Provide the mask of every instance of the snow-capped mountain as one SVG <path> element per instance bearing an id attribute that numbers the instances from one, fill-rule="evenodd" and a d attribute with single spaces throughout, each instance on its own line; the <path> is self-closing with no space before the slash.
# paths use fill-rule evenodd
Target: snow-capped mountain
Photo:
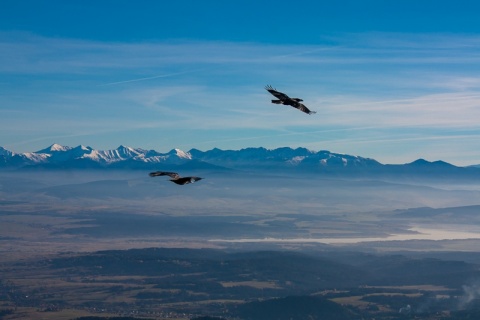
<path id="1" fill-rule="evenodd" d="M 46 148 L 35 152 L 35 153 L 39 153 L 52 154 L 59 152 L 63 152 L 71 150 L 72 148 L 67 146 L 63 146 L 55 143 L 50 146 Z"/>
<path id="2" fill-rule="evenodd" d="M 155 164 L 159 163 L 170 164 L 181 164 L 192 159 L 191 155 L 187 152 L 177 149 L 172 150 L 167 153 L 160 153 L 154 150 L 146 150 L 139 148 L 136 149 L 122 145 L 115 149 L 109 150 L 97 150 L 87 146 L 80 145 L 76 147 L 71 147 L 54 144 L 53 145 L 35 152 L 27 153 L 15 153 L 0 147 L 0 160 L 0 165 L 17 167 L 26 166 L 48 165 L 50 167 L 75 167 L 75 163 L 80 167 L 107 167 L 119 162 L 142 163 L 148 163 Z"/>
<path id="3" fill-rule="evenodd" d="M 196 159 L 217 165 L 231 167 L 266 166 L 270 167 L 272 166 L 299 167 L 350 167 L 381 166 L 380 163 L 372 159 L 323 151 L 314 151 L 303 148 L 292 149 L 287 147 L 274 149 L 258 148 L 249 148 L 238 150 L 226 150 L 214 149 L 204 152 L 194 149 L 188 152 Z"/>
<path id="4" fill-rule="evenodd" d="M 0 156 L 2 156 L 9 157 L 14 155 L 14 153 L 2 147 L 0 147 Z"/>
<path id="5" fill-rule="evenodd" d="M 97 150 L 87 146 L 70 147 L 54 144 L 46 148 L 35 152 L 23 153 L 15 153 L 0 147 L 0 168 L 18 168 L 22 167 L 37 168 L 104 168 L 127 169 L 169 169 L 181 166 L 193 168 L 212 169 L 221 169 L 260 170 L 264 172 L 272 172 L 276 170 L 293 170 L 297 172 L 336 174 L 417 174 L 443 175 L 458 174 L 463 176 L 472 175 L 480 178 L 480 169 L 473 166 L 467 167 L 457 167 L 442 161 L 431 162 L 421 159 L 402 165 L 394 165 L 382 164 L 374 159 L 325 151 L 314 151 L 304 148 L 290 148 L 286 147 L 274 149 L 258 148 L 247 148 L 239 150 L 223 150 L 216 148 L 206 151 L 192 149 L 187 152 L 176 148 L 166 153 L 161 153 L 154 150 L 127 147 L 122 145 L 115 149 L 109 150 Z"/>

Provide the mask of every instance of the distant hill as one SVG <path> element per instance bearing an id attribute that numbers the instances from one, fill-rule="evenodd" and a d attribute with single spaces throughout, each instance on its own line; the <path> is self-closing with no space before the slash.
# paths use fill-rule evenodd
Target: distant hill
<path id="1" fill-rule="evenodd" d="M 152 150 L 122 146 L 112 150 L 97 150 L 87 146 L 70 147 L 55 144 L 35 152 L 21 153 L 15 153 L 0 146 L 0 168 L 9 169 L 114 169 L 123 170 L 127 169 L 156 170 L 206 170 L 213 171 L 238 170 L 271 173 L 278 171 L 296 173 L 317 173 L 325 175 L 384 176 L 403 176 L 420 175 L 441 178 L 455 177 L 470 178 L 480 178 L 480 166 L 458 167 L 443 161 L 437 161 L 431 162 L 423 159 L 419 159 L 413 162 L 399 165 L 383 164 L 373 159 L 359 156 L 335 153 L 326 150 L 314 151 L 304 148 L 291 148 L 287 147 L 272 149 L 268 149 L 260 147 L 237 150 L 223 150 L 216 148 L 206 151 L 192 149 L 188 152 L 178 149 L 174 149 L 166 153 L 162 153 Z"/>

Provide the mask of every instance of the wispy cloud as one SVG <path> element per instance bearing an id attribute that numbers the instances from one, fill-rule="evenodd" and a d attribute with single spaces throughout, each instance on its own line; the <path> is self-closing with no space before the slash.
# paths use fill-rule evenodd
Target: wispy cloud
<path id="1" fill-rule="evenodd" d="M 190 70 L 181 72 L 177 72 L 168 74 L 164 74 L 147 77 L 131 79 L 127 80 L 120 81 L 107 83 L 99 86 L 108 86 L 113 85 L 130 83 L 135 82 L 151 80 L 161 78 L 173 77 L 176 76 L 181 75 L 198 72 L 204 71 L 206 69 L 197 69 L 193 70 Z"/>
<path id="2" fill-rule="evenodd" d="M 0 33 L 0 47 L 1 57 L 0 70 L 4 72 L 26 73 L 45 72 L 74 73 L 92 69 L 139 69 L 157 67 L 175 64 L 256 64 L 346 64 L 390 64 L 394 63 L 409 64 L 434 64 L 438 63 L 451 64 L 479 62 L 479 38 L 475 36 L 429 36 L 402 34 L 366 34 L 344 35 L 319 45 L 271 45 L 256 43 L 242 43 L 206 41 L 182 41 L 125 43 L 89 41 L 76 39 L 46 38 L 30 34 L 14 33 Z"/>

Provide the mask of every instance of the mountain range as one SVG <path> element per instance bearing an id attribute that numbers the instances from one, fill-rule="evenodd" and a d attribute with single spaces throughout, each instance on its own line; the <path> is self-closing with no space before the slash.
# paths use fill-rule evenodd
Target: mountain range
<path id="1" fill-rule="evenodd" d="M 179 149 L 173 149 L 166 153 L 161 153 L 154 150 L 127 147 L 122 145 L 115 149 L 109 150 L 97 150 L 87 146 L 80 145 L 76 147 L 63 146 L 58 144 L 53 144 L 48 147 L 35 152 L 15 153 L 0 146 L 0 168 L 6 169 L 33 168 L 58 169 L 99 169 L 103 168 L 126 169 L 152 169 L 161 170 L 181 168 L 211 170 L 245 170 L 254 171 L 259 170 L 273 172 L 277 170 L 289 170 L 293 172 L 301 172 L 331 174 L 404 174 L 419 174 L 440 177 L 449 176 L 480 177 L 480 170 L 479 166 L 459 167 L 443 161 L 436 161 L 432 162 L 420 159 L 413 162 L 399 165 L 383 164 L 371 158 L 329 152 L 324 150 L 320 151 L 314 151 L 304 148 L 294 148 L 285 147 L 273 149 L 268 149 L 261 147 L 236 150 L 223 150 L 216 148 L 206 151 L 192 149 L 186 152 Z"/>

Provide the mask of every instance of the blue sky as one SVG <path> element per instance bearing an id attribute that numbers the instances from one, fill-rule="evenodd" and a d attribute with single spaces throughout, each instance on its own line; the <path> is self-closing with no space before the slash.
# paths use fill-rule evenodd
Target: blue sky
<path id="1" fill-rule="evenodd" d="M 17 1 L 0 2 L 0 145 L 14 152 L 37 151 L 53 143 L 71 146 L 87 145 L 97 149 L 112 149 L 124 145 L 166 152 L 173 148 L 206 150 L 216 147 L 223 149 L 239 149 L 247 147 L 301 147 L 371 157 L 383 163 L 406 163 L 421 157 L 431 161 L 440 159 L 459 165 L 480 164 L 480 25 L 478 21 L 480 3 L 472 1 L 256 1 Z M 302 97 L 306 105 L 318 113 L 310 116 L 289 107 L 271 104 L 272 97 L 263 88 L 267 83 L 294 97 Z"/>

